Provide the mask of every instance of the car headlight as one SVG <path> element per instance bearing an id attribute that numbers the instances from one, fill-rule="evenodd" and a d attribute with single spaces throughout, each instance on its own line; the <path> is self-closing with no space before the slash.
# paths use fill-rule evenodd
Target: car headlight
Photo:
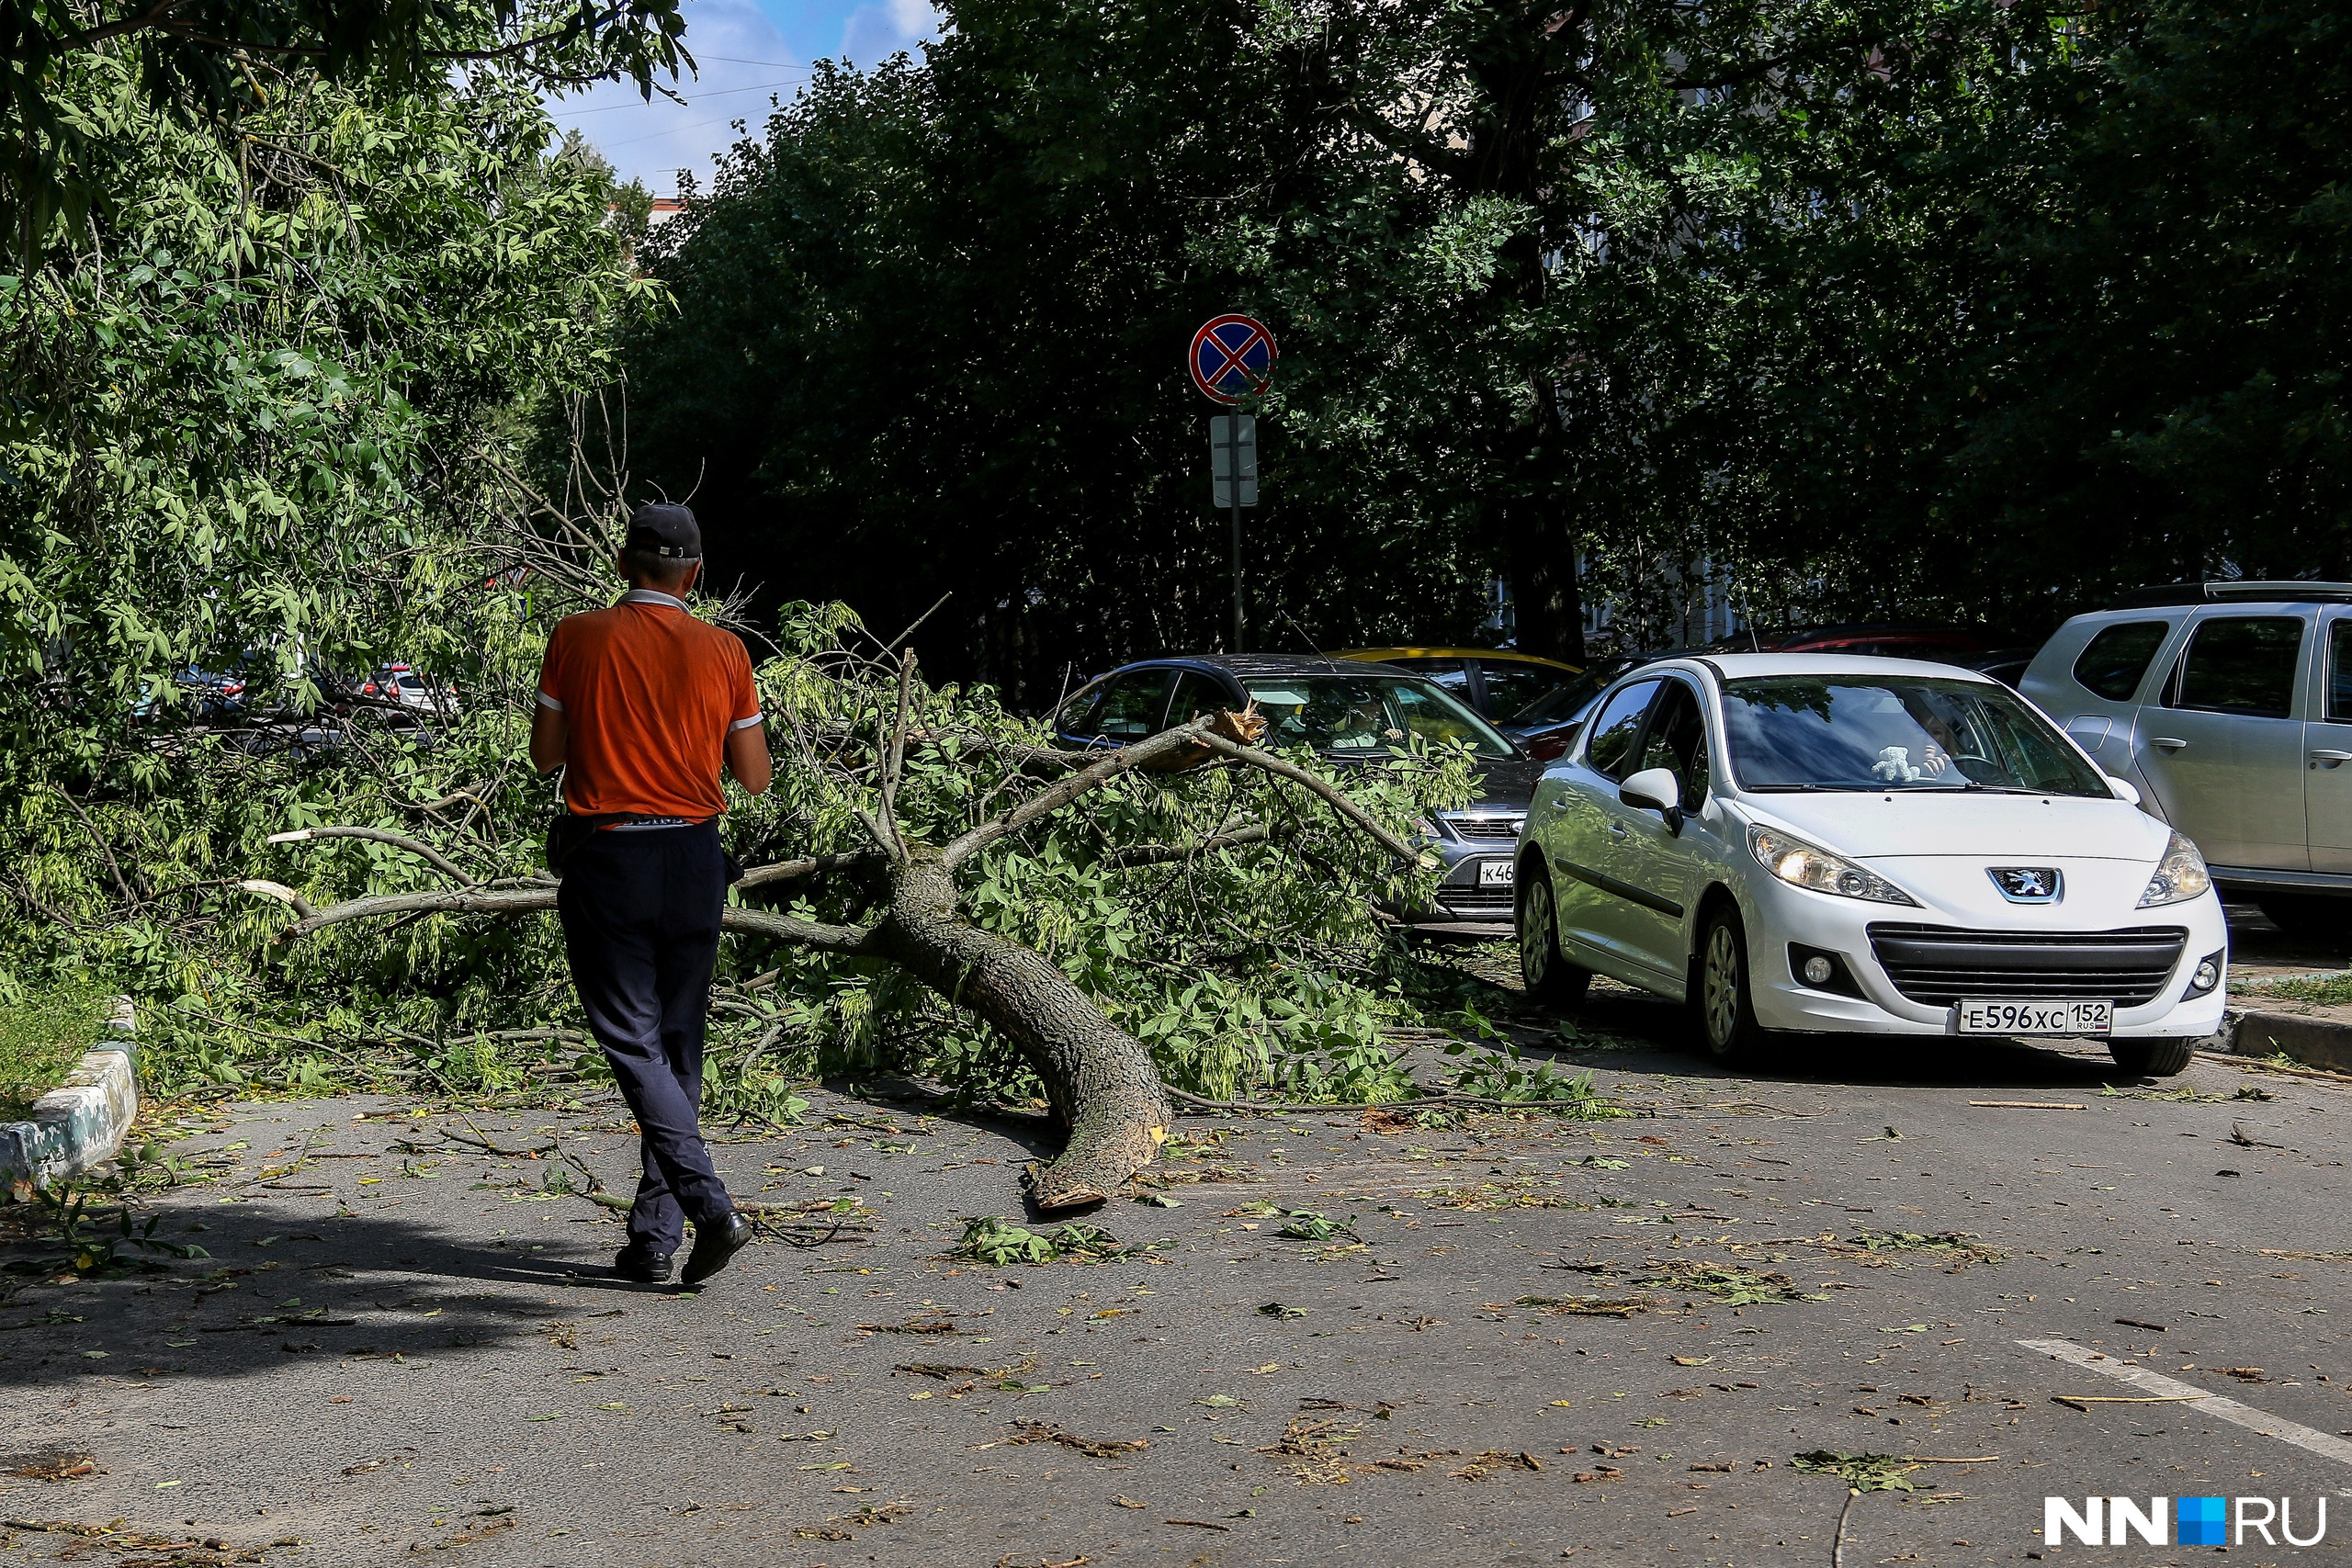
<path id="1" fill-rule="evenodd" d="M 1851 862 L 1779 829 L 1750 825 L 1747 840 L 1757 860 L 1781 880 L 1813 891 L 1883 903 L 1917 906 L 1917 900 L 1887 881 Z"/>
<path id="2" fill-rule="evenodd" d="M 2197 846 L 2177 831 L 2173 832 L 2162 861 L 2137 904 L 2142 908 L 2167 905 L 2197 897 L 2212 886 L 2209 870 Z"/>
<path id="3" fill-rule="evenodd" d="M 1426 816 L 1415 818 L 1413 827 L 1424 839 L 1432 840 L 1447 836 L 1437 819 Z"/>

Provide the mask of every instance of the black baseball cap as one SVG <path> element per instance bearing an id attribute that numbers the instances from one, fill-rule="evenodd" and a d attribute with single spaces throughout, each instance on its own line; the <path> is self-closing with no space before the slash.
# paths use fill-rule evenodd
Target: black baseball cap
<path id="1" fill-rule="evenodd" d="M 703 551 L 698 525 L 690 507 L 669 503 L 650 503 L 639 506 L 631 515 L 624 551 L 644 551 L 667 559 L 700 559 Z"/>

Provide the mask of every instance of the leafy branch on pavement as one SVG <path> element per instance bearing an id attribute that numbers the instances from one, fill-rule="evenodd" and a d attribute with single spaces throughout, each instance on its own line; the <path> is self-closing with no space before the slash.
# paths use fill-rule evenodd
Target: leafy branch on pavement
<path id="1" fill-rule="evenodd" d="M 1072 1223 L 1035 1233 L 994 1216 L 971 1219 L 952 1252 L 956 1256 L 998 1268 L 1020 1264 L 1039 1265 L 1056 1261 L 1099 1264 L 1127 1253 L 1126 1246 L 1097 1227 Z"/>
<path id="2" fill-rule="evenodd" d="M 1846 1483 L 1848 1490 L 1833 1539 L 1832 1568 L 1844 1568 L 1847 1528 L 1854 1503 L 1864 1492 L 1917 1489 L 1907 1476 L 1923 1466 L 1921 1462 L 1879 1454 L 1850 1454 L 1823 1450 L 1796 1454 L 1792 1467 L 1802 1472 L 1833 1476 Z"/>
<path id="3" fill-rule="evenodd" d="M 100 1277 L 150 1266 L 154 1256 L 187 1259 L 211 1256 L 203 1247 L 158 1239 L 154 1234 L 163 1215 L 151 1213 L 142 1224 L 135 1224 L 129 1203 L 93 1212 L 88 1192 L 70 1182 L 37 1191 L 41 1207 L 34 1244 L 62 1247 L 63 1252 L 15 1260 L 8 1267 L 14 1272 L 40 1274 L 70 1269 L 85 1276 Z"/>

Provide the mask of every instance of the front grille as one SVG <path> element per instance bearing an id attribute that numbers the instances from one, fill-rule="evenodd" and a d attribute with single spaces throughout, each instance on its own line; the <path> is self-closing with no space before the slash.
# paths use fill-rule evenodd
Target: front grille
<path id="1" fill-rule="evenodd" d="M 2121 1009 L 2147 1004 L 2158 995 L 2179 960 L 2188 933 L 2181 927 L 2143 927 L 2099 932 L 1982 931 L 1923 925 L 1876 922 L 1867 928 L 1876 959 L 1899 992 L 1911 1001 L 1932 1006 L 1951 1005 L 1965 998 L 2052 999 L 2109 999 Z"/>
<path id="2" fill-rule="evenodd" d="M 1514 911 L 1514 890 L 1510 887 L 1441 887 L 1437 899 L 1450 912 L 1459 915 L 1487 918 L 1510 918 Z"/>
<path id="3" fill-rule="evenodd" d="M 1487 817 L 1476 818 L 1456 816 L 1449 818 L 1449 824 L 1455 835 L 1464 840 L 1515 840 L 1520 837 L 1524 818 L 1514 817 Z"/>

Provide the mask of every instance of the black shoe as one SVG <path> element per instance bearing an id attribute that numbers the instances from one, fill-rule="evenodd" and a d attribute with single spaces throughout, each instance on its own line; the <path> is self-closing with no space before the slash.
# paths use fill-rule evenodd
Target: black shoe
<path id="1" fill-rule="evenodd" d="M 616 1252 L 613 1267 L 616 1275 L 630 1281 L 655 1284 L 668 1282 L 673 1269 L 672 1254 L 651 1252 L 631 1244 Z"/>
<path id="2" fill-rule="evenodd" d="M 696 1284 L 722 1270 L 737 1252 L 749 1244 L 755 1234 L 753 1225 L 740 1213 L 730 1212 L 724 1220 L 697 1224 L 694 1247 L 681 1275 L 682 1284 Z"/>

